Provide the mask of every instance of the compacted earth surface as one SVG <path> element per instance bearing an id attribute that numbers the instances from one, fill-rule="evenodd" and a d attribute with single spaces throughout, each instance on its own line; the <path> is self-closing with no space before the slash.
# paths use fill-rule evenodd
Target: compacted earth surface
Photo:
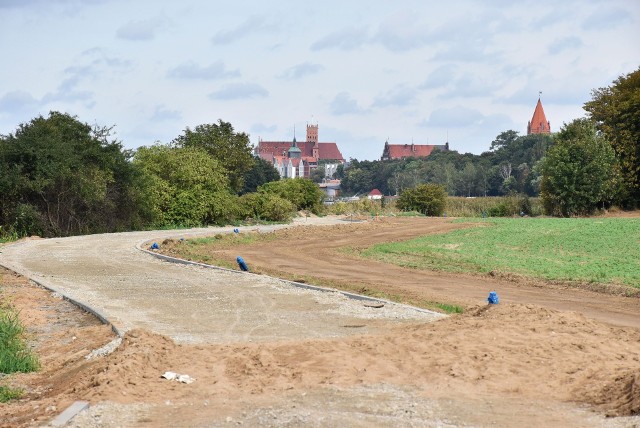
<path id="1" fill-rule="evenodd" d="M 464 313 L 443 317 L 386 302 L 351 301 L 336 293 L 301 290 L 260 275 L 241 274 L 164 262 L 135 248 L 157 239 L 163 252 L 175 254 L 186 231 L 145 232 L 52 240 L 35 239 L 0 247 L 0 264 L 13 270 L 0 270 L 0 298 L 19 309 L 31 348 L 40 356 L 40 372 L 5 376 L 0 383 L 25 389 L 21 399 L 0 405 L 0 426 L 44 426 L 76 399 L 90 401 L 91 407 L 71 420 L 69 427 L 129 426 L 428 426 L 580 426 L 631 427 L 640 425 L 640 298 L 615 286 L 586 291 L 577 285 L 549 284 L 511 276 L 473 276 L 417 271 L 357 258 L 350 249 L 463 227 L 443 219 L 394 219 L 316 226 L 311 218 L 307 227 L 282 227 L 276 239 L 260 240 L 248 246 L 212 248 L 208 258 L 232 263 L 240 253 L 253 271 L 371 294 L 379 293 L 409 302 L 438 302 L 465 307 Z M 60 293 L 87 304 L 114 323 L 110 327 L 61 298 Z M 166 371 L 188 375 L 194 382 L 184 383 L 160 377 Z M 486 296 L 494 289 L 502 299 L 499 305 L 486 305 Z M 230 228 L 197 231 L 198 235 L 232 232 Z M 51 292 L 26 279 L 25 275 L 60 292 Z M 259 228 L 241 228 L 244 234 Z M 120 342 L 112 327 L 123 336 Z"/>

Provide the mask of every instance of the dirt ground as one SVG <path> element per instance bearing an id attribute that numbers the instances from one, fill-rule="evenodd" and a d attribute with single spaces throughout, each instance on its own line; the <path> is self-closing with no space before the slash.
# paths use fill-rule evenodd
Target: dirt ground
<path id="1" fill-rule="evenodd" d="M 90 400 L 92 409 L 77 416 L 69 426 L 514 426 L 640 426 L 640 403 L 640 298 L 512 278 L 463 276 L 415 271 L 352 258 L 338 249 L 344 246 L 363 247 L 382 240 L 396 240 L 460 227 L 439 219 L 395 219 L 372 223 L 288 229 L 278 232 L 284 238 L 242 248 L 242 255 L 253 270 L 306 278 L 325 279 L 328 283 L 379 290 L 417 300 L 448 302 L 466 306 L 465 313 L 436 321 L 384 322 L 376 319 L 376 329 L 366 330 L 370 321 L 342 325 L 353 333 L 334 337 L 292 338 L 259 342 L 177 343 L 155 332 L 134 327 L 127 332 L 121 346 L 107 356 L 85 359 L 88 354 L 115 339 L 111 329 L 58 297 L 5 270 L 0 270 L 1 298 L 8 298 L 19 309 L 43 368 L 39 373 L 12 375 L 0 381 L 22 387 L 28 392 L 22 400 L 0 405 L 0 426 L 43 426 L 74 400 Z M 196 378 L 192 384 L 183 384 L 158 377 L 167 369 Z M 484 304 L 489 290 L 497 290 L 502 302 L 497 306 Z M 211 256 L 235 258 L 238 250 L 229 248 Z"/>

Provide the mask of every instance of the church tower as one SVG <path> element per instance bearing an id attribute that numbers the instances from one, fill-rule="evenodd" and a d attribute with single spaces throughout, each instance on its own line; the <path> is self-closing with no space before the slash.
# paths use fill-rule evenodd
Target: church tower
<path id="1" fill-rule="evenodd" d="M 318 125 L 311 125 L 307 124 L 307 137 L 306 141 L 312 143 L 317 143 L 318 141 Z"/>
<path id="2" fill-rule="evenodd" d="M 288 158 L 298 159 L 301 158 L 301 149 L 297 146 L 297 142 L 295 136 L 295 134 L 293 140 L 291 147 L 288 150 L 287 154 Z"/>
<path id="3" fill-rule="evenodd" d="M 528 122 L 527 131 L 527 135 L 534 134 L 550 134 L 550 122 L 546 118 L 541 102 L 540 96 L 534 111 L 532 119 Z"/>

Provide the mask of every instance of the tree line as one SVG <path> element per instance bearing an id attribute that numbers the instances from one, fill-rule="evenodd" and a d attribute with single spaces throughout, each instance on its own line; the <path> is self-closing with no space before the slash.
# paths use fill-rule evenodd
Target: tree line
<path id="1" fill-rule="evenodd" d="M 311 180 L 289 180 L 280 182 L 278 173 L 269 163 L 254 157 L 247 134 L 235 132 L 231 124 L 221 121 L 186 130 L 167 145 L 159 144 L 126 151 L 120 142 L 111 137 L 112 128 L 89 125 L 67 114 L 54 111 L 20 125 L 14 133 L 0 137 L 0 236 L 60 236 L 157 228 L 200 226 L 214 224 L 229 224 L 250 218 L 271 221 L 286 221 L 298 210 L 320 211 L 323 193 Z"/>
<path id="2" fill-rule="evenodd" d="M 284 222 L 299 210 L 321 211 L 323 194 L 313 181 L 304 179 L 279 180 L 278 172 L 267 161 L 253 157 L 248 135 L 234 130 L 232 124 L 222 121 L 188 128 L 169 143 L 127 150 L 112 135 L 112 128 L 84 123 L 69 114 L 54 111 L 18 126 L 14 133 L 0 136 L 0 236 L 57 236 L 159 228 L 228 224 L 253 219 Z M 491 144 L 490 150 L 480 155 L 437 150 L 427 158 L 413 158 L 391 161 L 351 161 L 347 167 L 341 165 L 337 173 L 347 194 L 364 194 L 376 187 L 386 195 L 400 195 L 400 206 L 411 210 L 430 201 L 442 201 L 442 195 L 475 196 L 494 196 L 514 193 L 542 197 L 547 214 L 563 216 L 582 215 L 613 205 L 629 208 L 640 207 L 640 69 L 616 79 L 611 86 L 592 91 L 592 99 L 585 104 L 586 117 L 567 123 L 556 134 L 522 136 L 511 130 L 500 133 Z"/>
<path id="3" fill-rule="evenodd" d="M 347 168 L 338 168 L 337 176 L 342 180 L 342 189 L 347 195 L 364 194 L 376 188 L 386 195 L 399 195 L 406 189 L 425 183 L 439 184 L 452 196 L 498 196 L 515 192 L 536 196 L 539 192 L 541 171 L 540 162 L 554 139 L 549 135 L 539 135 L 519 136 L 517 132 L 509 130 L 501 133 L 491 144 L 491 150 L 480 155 L 466 153 L 462 154 L 454 150 L 448 151 L 434 150 L 430 156 L 425 158 L 408 158 L 385 161 L 360 161 L 352 158 Z"/>
<path id="4" fill-rule="evenodd" d="M 449 151 L 434 151 L 428 158 L 408 158 L 389 161 L 360 161 L 352 158 L 346 167 L 339 168 L 336 174 L 342 181 L 342 189 L 348 195 L 365 194 L 377 187 L 384 195 L 401 195 L 426 183 L 441 186 L 448 195 L 470 197 L 518 194 L 542 197 L 547 214 L 563 216 L 592 214 L 596 209 L 614 205 L 631 209 L 640 207 L 640 69 L 615 80 L 611 86 L 592 91 L 592 99 L 584 105 L 586 116 L 563 125 L 559 132 L 552 134 L 535 134 L 523 136 L 512 130 L 501 132 L 491 143 L 490 150 L 479 155 Z"/>

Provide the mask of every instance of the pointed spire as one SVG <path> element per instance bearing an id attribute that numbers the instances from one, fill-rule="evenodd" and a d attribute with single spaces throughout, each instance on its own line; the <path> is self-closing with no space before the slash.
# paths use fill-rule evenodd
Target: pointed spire
<path id="1" fill-rule="evenodd" d="M 541 101 L 541 91 L 539 91 L 539 98 L 534 111 L 531 121 L 529 121 L 527 129 L 527 135 L 534 134 L 546 134 L 550 133 L 550 123 L 551 122 L 547 121 Z"/>

